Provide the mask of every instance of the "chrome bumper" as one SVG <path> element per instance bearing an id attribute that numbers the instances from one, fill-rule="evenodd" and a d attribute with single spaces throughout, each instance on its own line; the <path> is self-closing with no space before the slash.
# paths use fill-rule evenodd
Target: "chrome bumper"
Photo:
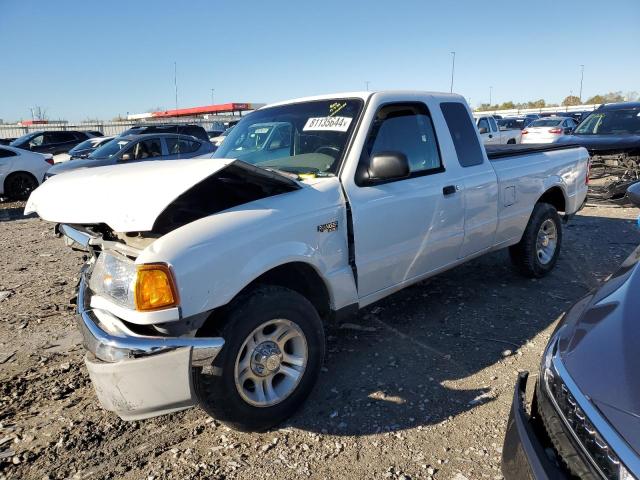
<path id="1" fill-rule="evenodd" d="M 104 408 L 115 412 L 124 420 L 135 420 L 168 413 L 190 407 L 197 403 L 192 383 L 192 368 L 211 364 L 224 345 L 224 340 L 219 338 L 166 337 L 154 336 L 118 336 L 107 333 L 100 327 L 98 318 L 89 306 L 88 289 L 84 275 L 82 275 L 78 291 L 78 325 L 83 337 L 84 345 L 88 352 L 85 361 L 97 395 Z"/>

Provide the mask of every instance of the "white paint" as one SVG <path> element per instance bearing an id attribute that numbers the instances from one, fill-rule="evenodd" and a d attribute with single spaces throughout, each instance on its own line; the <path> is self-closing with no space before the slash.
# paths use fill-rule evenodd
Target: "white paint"
<path id="1" fill-rule="evenodd" d="M 233 161 L 226 159 L 190 159 L 177 161 L 151 161 L 76 170 L 53 176 L 32 193 L 25 208 L 25 213 L 36 212 L 43 219 L 60 223 L 105 223 L 117 232 L 150 231 L 156 219 L 166 206 L 183 192 Z"/>
<path id="2" fill-rule="evenodd" d="M 4 184 L 6 179 L 11 173 L 18 172 L 27 172 L 34 176 L 39 184 L 43 181 L 44 176 L 46 172 L 52 165 L 46 162 L 46 158 L 52 159 L 51 154 L 42 154 L 5 145 L 0 145 L 0 150 L 4 150 L 17 154 L 14 156 L 4 157 L 0 157 L 0 195 L 4 194 Z"/>

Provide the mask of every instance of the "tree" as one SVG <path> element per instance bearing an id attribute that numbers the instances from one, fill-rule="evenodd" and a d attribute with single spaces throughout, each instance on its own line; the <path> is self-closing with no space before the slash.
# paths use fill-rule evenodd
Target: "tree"
<path id="1" fill-rule="evenodd" d="M 566 97 L 565 97 L 561 104 L 564 106 L 574 106 L 579 105 L 582 103 L 579 97 L 574 95 L 570 95 Z"/>
<path id="2" fill-rule="evenodd" d="M 625 94 L 626 101 L 634 102 L 639 100 L 640 98 L 640 97 L 637 91 L 630 91 Z"/>
<path id="3" fill-rule="evenodd" d="M 610 92 L 606 94 L 599 94 L 595 95 L 587 100 L 586 103 L 589 104 L 615 103 L 625 101 L 625 99 L 622 95 L 620 91 L 616 92 Z"/>
<path id="4" fill-rule="evenodd" d="M 500 105 L 499 109 L 505 110 L 514 109 L 516 108 L 516 106 L 513 101 L 506 101 L 508 102 L 504 102 Z"/>
<path id="5" fill-rule="evenodd" d="M 538 99 L 540 100 L 536 100 L 527 102 L 527 108 L 542 108 L 546 106 L 546 103 L 544 99 Z"/>

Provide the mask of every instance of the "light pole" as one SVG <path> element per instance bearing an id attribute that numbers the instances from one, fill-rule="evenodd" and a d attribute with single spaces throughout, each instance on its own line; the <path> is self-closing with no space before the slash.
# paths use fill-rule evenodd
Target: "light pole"
<path id="1" fill-rule="evenodd" d="M 367 91 L 369 91 L 369 87 L 370 81 L 365 81 L 366 92 Z"/>
<path id="2" fill-rule="evenodd" d="M 211 88 L 210 91 L 211 89 L 211 105 L 214 105 L 214 95 L 215 89 Z"/>
<path id="3" fill-rule="evenodd" d="M 493 105 L 492 104 L 492 91 L 493 87 L 491 85 L 489 88 L 489 106 Z"/>
<path id="4" fill-rule="evenodd" d="M 455 59 L 456 53 L 457 52 L 453 51 L 449 53 L 453 54 L 452 55 L 452 61 L 451 76 L 450 93 L 452 93 L 453 89 L 454 78 L 455 66 Z"/>
<path id="5" fill-rule="evenodd" d="M 582 95 L 583 83 L 584 69 L 584 65 L 580 65 L 581 69 L 581 73 L 580 88 L 580 92 L 579 97 L 581 105 L 582 103 Z"/>
<path id="6" fill-rule="evenodd" d="M 174 61 L 174 76 L 175 96 L 175 108 L 177 111 L 178 107 L 178 94 L 177 75 L 177 63 L 178 62 Z"/>

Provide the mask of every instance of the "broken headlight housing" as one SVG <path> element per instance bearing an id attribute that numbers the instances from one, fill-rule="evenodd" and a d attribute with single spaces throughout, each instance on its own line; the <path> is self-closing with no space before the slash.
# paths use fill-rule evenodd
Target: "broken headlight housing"
<path id="1" fill-rule="evenodd" d="M 131 309 L 135 309 L 135 287 L 137 272 L 135 263 L 131 260 L 124 256 L 116 253 L 102 252 L 98 257 L 92 270 L 89 282 L 90 289 L 97 295 L 105 296 L 114 300 L 118 303 Z"/>

